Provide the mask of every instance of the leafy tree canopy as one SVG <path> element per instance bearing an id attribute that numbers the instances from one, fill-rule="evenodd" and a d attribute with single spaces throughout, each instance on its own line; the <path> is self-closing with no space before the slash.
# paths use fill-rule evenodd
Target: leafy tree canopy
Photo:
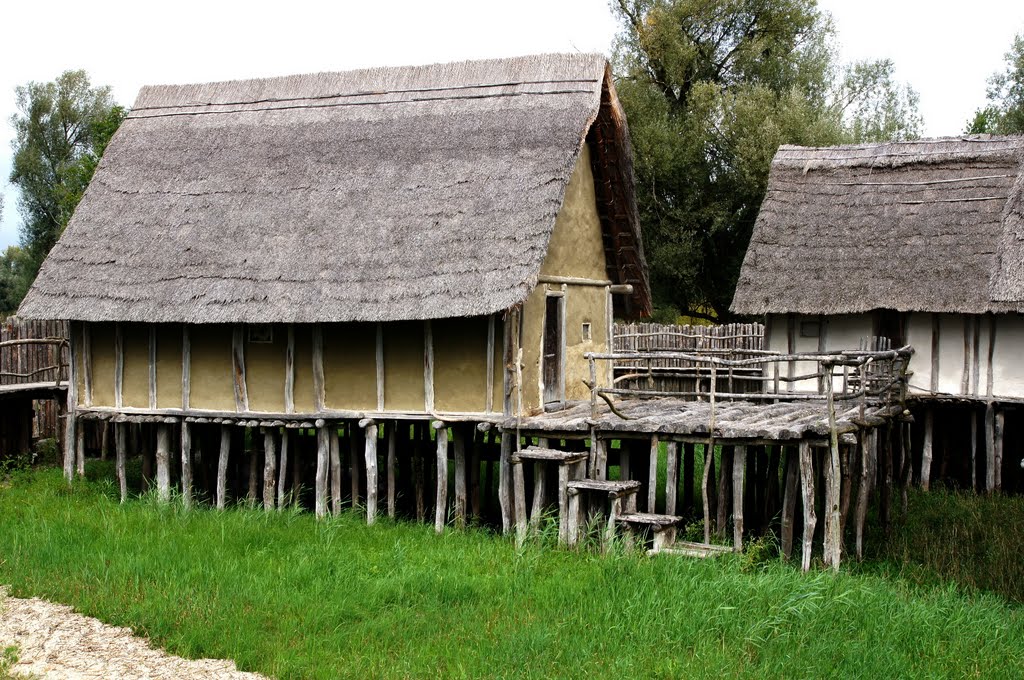
<path id="1" fill-rule="evenodd" d="M 921 127 L 916 93 L 893 80 L 893 64 L 888 61 L 861 62 L 842 67 L 836 61 L 830 17 L 817 9 L 815 0 L 612 0 L 621 28 L 615 48 L 617 88 L 629 121 L 636 159 L 637 195 L 658 316 L 672 318 L 681 312 L 721 320 L 729 318 L 728 310 L 750 234 L 765 191 L 770 162 L 780 144 L 818 145 L 917 137 Z"/>
<path id="2" fill-rule="evenodd" d="M 68 70 L 54 81 L 44 83 L 32 82 L 16 88 L 17 113 L 10 118 L 15 131 L 13 168 L 9 179 L 19 190 L 18 208 L 22 218 L 20 234 L 19 274 L 28 282 L 16 288 L 14 307 L 18 304 L 34 278 L 39 267 L 65 227 L 87 186 L 107 144 L 127 113 L 125 109 L 115 104 L 109 86 L 93 87 L 86 72 L 82 70 Z"/>
<path id="3" fill-rule="evenodd" d="M 1018 34 L 1014 39 L 1010 51 L 1005 54 L 1005 71 L 993 74 L 989 79 L 986 98 L 988 102 L 986 106 L 977 110 L 973 119 L 968 122 L 967 133 L 1015 134 L 1024 134 L 1024 34 Z"/>

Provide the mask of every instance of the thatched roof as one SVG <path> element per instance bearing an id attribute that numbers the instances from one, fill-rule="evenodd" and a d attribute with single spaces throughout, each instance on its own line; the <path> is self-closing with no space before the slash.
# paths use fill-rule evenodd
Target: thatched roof
<path id="1" fill-rule="evenodd" d="M 1024 310 L 1024 137 L 973 136 L 908 142 L 822 148 L 782 147 L 773 161 L 766 194 L 744 261 L 732 308 L 740 314 L 788 313 L 827 314 L 854 313 L 875 309 L 968 313 Z"/>
<path id="2" fill-rule="evenodd" d="M 143 88 L 129 116 L 111 142 L 87 192 L 19 311 L 26 317 L 164 322 L 310 322 L 444 318 L 498 312 L 524 300 L 535 284 L 564 192 L 584 142 L 591 143 L 611 280 L 634 285 L 633 311 L 646 312 L 650 303 L 633 190 L 630 141 L 605 58 L 599 55 L 543 55 L 510 59 L 307 75 L 220 83 Z"/>

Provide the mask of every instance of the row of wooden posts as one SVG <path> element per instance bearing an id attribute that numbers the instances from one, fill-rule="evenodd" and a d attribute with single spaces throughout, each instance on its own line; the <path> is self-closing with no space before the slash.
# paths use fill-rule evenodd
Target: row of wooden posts
<path id="1" fill-rule="evenodd" d="M 471 423 L 385 421 L 315 422 L 314 428 L 248 427 L 249 455 L 237 455 L 245 447 L 246 427 L 156 417 L 153 422 L 135 426 L 127 422 L 111 422 L 122 499 L 128 497 L 126 462 L 129 450 L 143 452 L 143 479 L 151 478 L 158 497 L 166 501 L 172 497 L 172 474 L 184 505 L 192 505 L 197 494 L 208 495 L 217 508 L 224 508 L 232 496 L 259 503 L 268 510 L 294 504 L 307 505 L 320 517 L 339 512 L 345 504 L 362 507 L 370 524 L 380 512 L 432 520 L 440 533 L 450 520 L 460 526 L 470 521 L 500 520 L 504 531 L 534 527 L 556 498 L 562 538 L 566 509 L 562 482 L 514 461 L 514 435 Z M 720 444 L 717 456 L 704 456 L 707 445 L 694 441 L 621 439 L 617 450 L 601 439 L 551 440 L 559 448 L 586 452 L 592 474 L 618 467 L 618 479 L 638 480 L 642 486 L 640 500 L 644 510 L 703 520 L 704 542 L 725 539 L 731 528 L 733 546 L 740 550 L 748 537 L 776 530 L 787 559 L 799 544 L 803 568 L 809 568 L 815 544 L 823 545 L 824 562 L 835 566 L 845 547 L 847 517 L 853 517 L 855 554 L 862 557 L 867 508 L 877 488 L 880 518 L 887 523 L 894 494 L 901 494 L 904 504 L 913 469 L 909 449 L 909 424 L 864 430 L 858 444 L 841 444 L 838 471 L 831 467 L 829 449 L 805 440 L 789 445 Z M 69 463 L 84 473 L 85 427 L 78 427 L 77 456 Z M 664 455 L 666 468 L 664 499 L 658 502 L 658 464 Z M 449 493 L 449 460 L 454 461 L 453 493 Z M 514 485 L 532 490 L 530 496 L 511 493 Z M 310 478 L 312 497 L 304 492 Z M 695 467 L 698 456 L 704 460 L 700 470 Z M 521 439 L 521 448 L 533 441 Z"/>

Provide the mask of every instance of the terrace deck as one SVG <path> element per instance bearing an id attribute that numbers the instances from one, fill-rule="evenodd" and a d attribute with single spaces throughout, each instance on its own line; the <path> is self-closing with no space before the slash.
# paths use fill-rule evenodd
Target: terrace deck
<path id="1" fill-rule="evenodd" d="M 615 409 L 628 418 L 619 417 L 605 402 L 598 402 L 596 419 L 592 417 L 591 404 L 587 402 L 572 403 L 564 409 L 517 419 L 509 418 L 502 425 L 507 430 L 518 429 L 526 433 L 589 433 L 592 428 L 600 432 L 688 436 L 726 440 L 781 441 L 807 439 L 826 439 L 830 432 L 827 400 L 781 401 L 777 403 L 738 401 L 715 403 L 713 415 L 709 401 L 694 401 L 677 398 L 653 399 L 625 399 L 615 402 Z M 901 405 L 866 404 L 862 417 L 860 404 L 852 402 L 836 402 L 836 428 L 839 435 L 853 433 L 860 429 L 882 425 L 903 411 Z"/>

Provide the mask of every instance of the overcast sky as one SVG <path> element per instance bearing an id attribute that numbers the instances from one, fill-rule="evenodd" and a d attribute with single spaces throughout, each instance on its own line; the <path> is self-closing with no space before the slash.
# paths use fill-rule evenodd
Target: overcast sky
<path id="1" fill-rule="evenodd" d="M 0 249 L 17 241 L 16 195 L 6 180 L 10 173 L 14 86 L 31 81 L 50 81 L 66 69 L 85 68 L 95 84 L 111 84 L 117 102 L 130 106 L 142 84 L 197 82 L 387 65 L 401 65 L 557 51 L 608 52 L 617 27 L 605 0 L 417 0 L 244 2 L 181 0 L 159 3 L 49 0 L 6 4 L 2 13 L 5 30 L 0 42 L 0 182 L 6 203 L 0 223 Z M 1024 31 L 1024 3 L 1019 0 L 974 0 L 968 4 L 928 0 L 819 0 L 819 4 L 834 15 L 844 60 L 889 57 L 895 62 L 898 78 L 910 82 L 920 94 L 927 136 L 959 134 L 974 110 L 984 102 L 985 78 L 998 69 L 1015 33 Z"/>

